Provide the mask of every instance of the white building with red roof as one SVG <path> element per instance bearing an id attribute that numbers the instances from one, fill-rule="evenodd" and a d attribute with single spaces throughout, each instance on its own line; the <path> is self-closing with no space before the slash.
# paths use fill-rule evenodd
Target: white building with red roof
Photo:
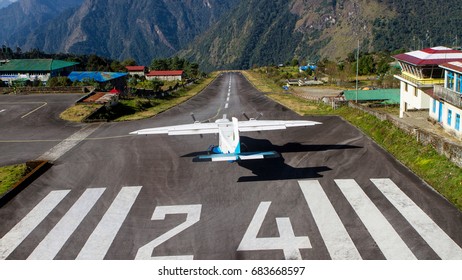
<path id="1" fill-rule="evenodd" d="M 145 66 L 127 66 L 125 67 L 131 76 L 139 75 L 138 76 L 140 77 L 145 76 L 145 75 L 148 71 L 147 67 Z"/>
<path id="2" fill-rule="evenodd" d="M 461 124 L 462 108 L 462 61 L 452 61 L 440 65 L 440 68 L 444 70 L 444 85 L 435 85 L 433 92 L 431 95 L 431 108 L 428 115 L 443 126 L 447 130 L 459 137 L 462 138 Z"/>
<path id="3" fill-rule="evenodd" d="M 184 71 L 182 70 L 168 70 L 163 71 L 152 71 L 145 75 L 147 80 L 152 80 L 156 79 L 166 81 L 182 81 L 184 73 Z"/>
<path id="4" fill-rule="evenodd" d="M 462 61 L 462 51 L 455 50 L 445 47 L 435 47 L 396 55 L 394 57 L 399 63 L 402 69 L 402 73 L 394 76 L 400 81 L 400 118 L 404 117 L 405 112 L 409 110 L 416 110 L 429 109 L 431 100 L 430 92 L 431 94 L 434 84 L 444 84 L 445 71 L 438 66 L 453 61 Z"/>

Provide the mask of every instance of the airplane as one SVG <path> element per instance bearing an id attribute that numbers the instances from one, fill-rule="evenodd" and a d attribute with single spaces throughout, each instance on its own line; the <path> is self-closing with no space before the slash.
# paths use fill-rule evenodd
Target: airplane
<path id="1" fill-rule="evenodd" d="M 213 161 L 227 161 L 231 162 L 245 160 L 250 160 L 272 158 L 276 158 L 280 156 L 276 151 L 256 152 L 242 152 L 239 132 L 246 132 L 257 131 L 280 130 L 295 127 L 304 127 L 317 125 L 322 123 L 313 121 L 295 120 L 283 121 L 285 120 L 264 120 L 250 119 L 247 121 L 240 121 L 236 118 L 232 117 L 231 121 L 226 118 L 219 119 L 212 123 L 203 123 L 195 121 L 193 124 L 188 124 L 144 129 L 132 132 L 129 134 L 136 135 L 165 134 L 172 135 L 191 135 L 214 134 L 218 134 L 219 138 L 219 145 L 210 147 L 207 155 L 200 155 L 192 160 L 196 162 Z"/>

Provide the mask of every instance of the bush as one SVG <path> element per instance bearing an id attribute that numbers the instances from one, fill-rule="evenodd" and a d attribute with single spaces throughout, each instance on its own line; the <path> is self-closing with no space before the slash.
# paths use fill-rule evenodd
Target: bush
<path id="1" fill-rule="evenodd" d="M 69 86 L 73 83 L 67 77 L 63 76 L 58 76 L 60 77 L 53 77 L 48 80 L 47 85 L 49 87 L 62 87 Z"/>

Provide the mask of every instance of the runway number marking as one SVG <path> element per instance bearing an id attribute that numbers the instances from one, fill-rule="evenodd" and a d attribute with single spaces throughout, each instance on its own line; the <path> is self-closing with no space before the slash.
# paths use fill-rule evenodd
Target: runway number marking
<path id="1" fill-rule="evenodd" d="M 157 247 L 185 230 L 198 222 L 199 222 L 200 218 L 202 205 L 182 205 L 178 206 L 162 206 L 156 207 L 151 220 L 164 220 L 166 217 L 166 215 L 179 214 L 187 214 L 185 222 L 181 224 L 162 235 L 140 248 L 137 253 L 136 259 L 141 260 L 191 260 L 195 257 L 192 255 L 167 256 L 157 257 L 152 256 L 156 247 Z"/>
<path id="2" fill-rule="evenodd" d="M 414 253 L 407 246 L 388 220 L 355 180 L 334 180 L 338 188 L 355 212 L 386 259 L 415 259 Z M 333 260 L 362 258 L 350 236 L 345 223 L 341 219 L 318 180 L 305 180 L 298 183 L 329 255 Z M 417 205 L 396 185 L 389 179 L 371 179 L 372 182 L 388 201 L 398 210 L 413 229 L 419 234 L 441 259 L 462 259 L 462 249 Z M 313 249 L 309 236 L 295 236 L 290 217 L 277 217 L 276 221 L 279 237 L 258 237 L 272 202 L 263 200 L 258 206 L 238 246 L 237 251 L 255 251 L 282 250 L 286 259 L 302 259 L 300 249 Z M 142 186 L 122 188 L 80 250 L 77 259 L 104 259 L 142 189 Z M 27 259 L 54 259 L 76 232 L 84 220 L 101 198 L 106 188 L 88 188 L 67 211 L 32 252 Z M 194 259 L 194 255 L 154 256 L 158 247 L 189 229 L 201 220 L 202 204 L 188 205 L 156 206 L 151 218 L 152 221 L 164 221 L 167 215 L 186 214 L 185 221 L 157 237 L 137 250 L 136 259 L 163 260 Z M 71 190 L 52 191 L 44 198 L 21 220 L 0 239 L 0 260 L 8 258 L 35 230 L 41 231 L 41 224 L 64 199 Z"/>
<path id="3" fill-rule="evenodd" d="M 249 251 L 272 250 L 283 250 L 285 258 L 289 260 L 301 260 L 302 258 L 300 253 L 300 249 L 308 249 L 312 248 L 309 238 L 306 236 L 296 237 L 293 231 L 292 225 L 289 218 L 276 218 L 277 225 L 280 237 L 270 237 L 258 238 L 257 236 L 270 206 L 272 202 L 261 202 L 244 236 L 238 248 L 238 251 Z"/>

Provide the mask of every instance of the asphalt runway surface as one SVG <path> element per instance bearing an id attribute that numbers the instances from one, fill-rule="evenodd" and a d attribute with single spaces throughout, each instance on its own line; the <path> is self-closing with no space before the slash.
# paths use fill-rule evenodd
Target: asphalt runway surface
<path id="1" fill-rule="evenodd" d="M 338 117 L 301 117 L 257 92 L 240 73 L 227 73 L 220 76 L 198 96 L 154 118 L 134 122 L 99 124 L 71 124 L 58 120 L 59 111 L 73 102 L 71 98 L 54 103 L 46 96 L 20 97 L 0 96 L 0 166 L 37 158 L 53 159 L 53 167 L 0 209 L 0 259 L 125 259 L 272 259 L 304 259 L 308 260 L 345 259 L 462 259 L 462 213 L 357 129 Z M 191 112 L 198 121 L 214 121 L 222 117 L 244 119 L 243 111 L 250 117 L 272 120 L 306 119 L 324 123 L 313 127 L 241 134 L 241 141 L 249 151 L 278 151 L 283 157 L 275 159 L 229 162 L 194 163 L 192 159 L 217 143 L 217 137 L 212 135 L 194 136 L 131 136 L 129 132 L 145 128 L 192 123 Z M 30 100 L 50 104 L 20 119 L 41 104 L 10 104 Z"/>

